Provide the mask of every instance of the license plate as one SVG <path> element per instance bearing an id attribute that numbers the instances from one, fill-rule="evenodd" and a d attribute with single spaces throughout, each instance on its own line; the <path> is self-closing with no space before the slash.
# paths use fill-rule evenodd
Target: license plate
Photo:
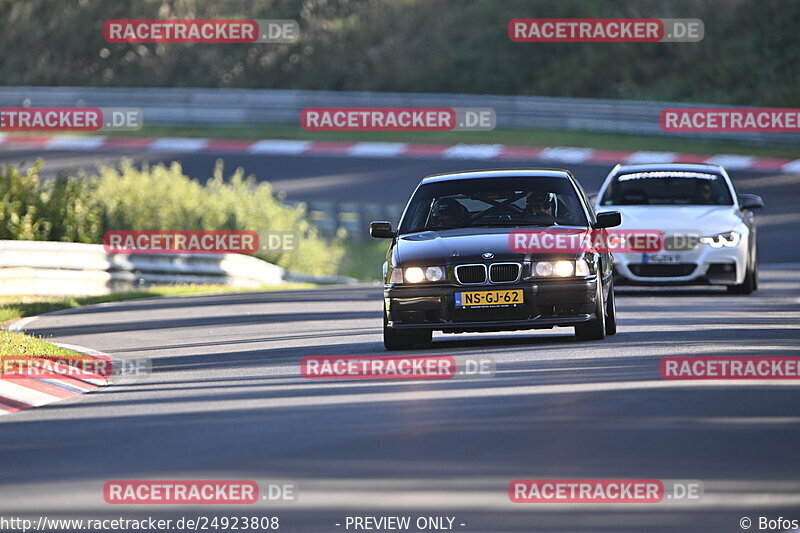
<path id="1" fill-rule="evenodd" d="M 643 263 L 658 264 L 676 264 L 680 262 L 680 255 L 672 253 L 653 253 L 649 254 L 643 254 Z"/>
<path id="2" fill-rule="evenodd" d="M 455 307 L 503 307 L 514 306 L 523 304 L 523 289 L 512 289 L 510 290 L 492 290 L 461 292 L 455 293 Z"/>

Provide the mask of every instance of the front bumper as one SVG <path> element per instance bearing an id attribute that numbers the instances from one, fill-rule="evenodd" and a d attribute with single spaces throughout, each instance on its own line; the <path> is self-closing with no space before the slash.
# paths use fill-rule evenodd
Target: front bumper
<path id="1" fill-rule="evenodd" d="M 596 278 L 573 280 L 540 280 L 515 283 L 474 286 L 465 286 L 450 284 L 419 286 L 385 286 L 384 299 L 388 328 L 400 330 L 433 330 L 453 333 L 499 331 L 551 328 L 555 326 L 570 326 L 593 320 L 596 307 L 597 283 Z M 455 307 L 455 292 L 504 289 L 523 289 L 523 304 L 514 307 L 460 308 Z"/>
<path id="2" fill-rule="evenodd" d="M 716 249 L 701 245 L 690 251 L 675 252 L 678 256 L 678 262 L 673 264 L 657 264 L 647 260 L 651 254 L 633 253 L 614 253 L 614 266 L 615 276 L 623 283 L 639 285 L 734 285 L 743 283 L 747 267 L 748 256 L 746 243 L 740 243 L 737 247 Z"/>

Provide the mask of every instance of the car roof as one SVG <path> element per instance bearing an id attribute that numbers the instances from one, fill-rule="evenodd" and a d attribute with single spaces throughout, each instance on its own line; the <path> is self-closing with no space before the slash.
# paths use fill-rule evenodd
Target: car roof
<path id="1" fill-rule="evenodd" d="M 482 170 L 459 172 L 445 173 L 433 175 L 424 178 L 420 183 L 423 184 L 445 181 L 467 179 L 492 178 L 516 178 L 514 177 L 527 178 L 534 177 L 571 179 L 572 175 L 568 170 L 560 169 L 491 169 L 489 170 Z"/>
<path id="2" fill-rule="evenodd" d="M 722 174 L 723 168 L 719 165 L 700 163 L 648 163 L 646 164 L 637 164 L 617 165 L 614 170 L 615 174 L 638 172 L 667 171 L 689 171 Z"/>

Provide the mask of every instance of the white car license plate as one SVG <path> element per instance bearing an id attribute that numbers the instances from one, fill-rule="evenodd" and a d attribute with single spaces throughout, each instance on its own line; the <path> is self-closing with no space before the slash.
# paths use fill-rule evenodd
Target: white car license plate
<path id="1" fill-rule="evenodd" d="M 651 253 L 647 254 L 643 254 L 643 263 L 656 264 L 676 264 L 680 262 L 680 254 L 670 253 Z"/>

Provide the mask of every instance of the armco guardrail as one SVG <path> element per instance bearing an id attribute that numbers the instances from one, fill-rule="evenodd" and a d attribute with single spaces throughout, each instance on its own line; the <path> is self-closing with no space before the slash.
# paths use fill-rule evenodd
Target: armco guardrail
<path id="1" fill-rule="evenodd" d="M 725 108 L 717 105 L 599 99 L 459 94 L 347 92 L 276 90 L 139 88 L 50 87 L 0 87 L 0 107 L 27 106 L 58 106 L 137 107 L 142 109 L 146 124 L 232 125 L 237 124 L 299 124 L 299 112 L 307 107 L 489 107 L 496 111 L 498 129 L 546 128 L 717 139 L 736 139 L 756 143 L 800 144 L 800 133 L 696 133 L 692 132 L 668 133 L 661 130 L 659 120 L 661 109 L 694 107 Z"/>
<path id="2" fill-rule="evenodd" d="M 396 228 L 406 204 L 398 203 L 374 203 L 316 200 L 302 201 L 288 201 L 290 205 L 305 204 L 309 218 L 318 228 L 324 236 L 331 238 L 337 235 L 337 231 L 341 228 L 348 232 L 348 236 L 357 239 L 369 239 L 369 223 L 376 220 L 389 220 Z"/>
<path id="3" fill-rule="evenodd" d="M 235 254 L 107 254 L 102 245 L 40 241 L 18 241 L 0 240 L 0 295 L 100 295 L 118 291 L 146 288 L 150 286 L 182 283 L 205 284 L 224 284 L 241 287 L 255 287 L 302 279 L 313 281 L 340 281 L 296 276 L 277 266 L 253 257 Z"/>

